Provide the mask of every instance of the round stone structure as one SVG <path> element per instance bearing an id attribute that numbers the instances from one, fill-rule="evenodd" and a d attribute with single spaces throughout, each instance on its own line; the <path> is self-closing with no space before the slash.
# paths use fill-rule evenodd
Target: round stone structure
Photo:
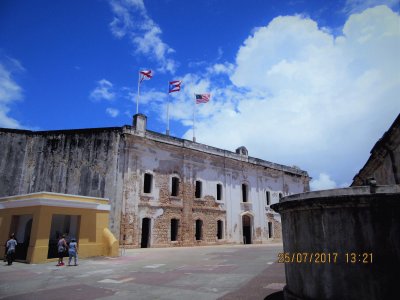
<path id="1" fill-rule="evenodd" d="M 400 267 L 400 184 L 391 186 L 367 186 L 310 192 L 288 196 L 281 199 L 280 203 L 270 206 L 281 215 L 284 253 L 277 258 L 285 264 L 286 284 L 283 296 L 287 299 L 399 299 Z"/>

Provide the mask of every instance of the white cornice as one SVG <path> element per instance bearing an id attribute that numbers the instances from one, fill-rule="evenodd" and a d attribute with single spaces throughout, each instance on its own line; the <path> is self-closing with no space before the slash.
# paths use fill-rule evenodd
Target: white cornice
<path id="1" fill-rule="evenodd" d="M 57 200 L 49 198 L 30 198 L 28 199 L 16 200 L 8 201 L 4 201 L 0 202 L 0 209 L 17 208 L 23 207 L 42 206 L 65 207 L 74 208 L 78 208 L 82 209 L 82 208 L 99 210 L 104 211 L 110 211 L 110 205 L 106 204 L 102 204 L 90 202 L 77 201 L 67 200 L 61 200 L 57 199 Z"/>

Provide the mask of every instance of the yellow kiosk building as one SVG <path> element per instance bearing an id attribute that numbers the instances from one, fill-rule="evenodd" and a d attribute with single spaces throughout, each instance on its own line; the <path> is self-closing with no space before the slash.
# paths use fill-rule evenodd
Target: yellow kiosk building
<path id="1" fill-rule="evenodd" d="M 108 228 L 110 206 L 108 199 L 44 192 L 34 193 L 0 198 L 0 252 L 2 256 L 5 252 L 4 246 L 8 238 L 9 233 L 14 233 L 19 245 L 16 250 L 16 259 L 30 263 L 40 263 L 55 260 L 57 256 L 57 244 L 59 235 L 66 234 L 68 238 L 76 238 L 79 242 L 79 256 L 83 258 L 93 256 L 118 256 L 118 242 Z"/>

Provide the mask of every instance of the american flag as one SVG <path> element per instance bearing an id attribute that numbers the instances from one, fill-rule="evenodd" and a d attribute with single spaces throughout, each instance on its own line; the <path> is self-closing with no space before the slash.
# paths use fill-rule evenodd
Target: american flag
<path id="1" fill-rule="evenodd" d="M 210 99 L 211 95 L 209 94 L 195 94 L 196 104 L 203 103 L 207 103 Z"/>
<path id="2" fill-rule="evenodd" d="M 153 73 L 152 70 L 143 70 L 139 72 L 140 74 L 140 82 L 142 82 L 144 80 L 148 80 L 152 78 L 153 77 Z"/>

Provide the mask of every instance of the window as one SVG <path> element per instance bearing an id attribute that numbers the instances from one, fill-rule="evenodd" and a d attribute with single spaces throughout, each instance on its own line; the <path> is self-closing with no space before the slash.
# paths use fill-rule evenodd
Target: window
<path id="1" fill-rule="evenodd" d="M 151 193 L 152 187 L 152 183 L 153 175 L 149 173 L 145 173 L 144 176 L 144 187 L 143 192 L 146 193 Z"/>
<path id="2" fill-rule="evenodd" d="M 270 205 L 271 204 L 270 199 L 270 192 L 268 191 L 266 191 L 266 201 L 267 205 Z"/>
<path id="3" fill-rule="evenodd" d="M 197 221 L 196 219 L 195 227 L 196 225 L 195 230 L 195 238 L 198 242 L 198 240 L 202 240 L 202 231 L 203 221 L 199 219 Z"/>
<path id="4" fill-rule="evenodd" d="M 271 238 L 273 237 L 273 235 L 272 222 L 268 222 L 268 237 Z"/>
<path id="5" fill-rule="evenodd" d="M 223 239 L 223 221 L 219 220 L 217 222 L 217 239 Z"/>
<path id="6" fill-rule="evenodd" d="M 171 219 L 171 241 L 177 241 L 178 231 L 179 224 L 179 220 L 177 219 Z"/>
<path id="7" fill-rule="evenodd" d="M 195 198 L 201 198 L 202 194 L 202 182 L 198 180 L 195 183 Z"/>
<path id="8" fill-rule="evenodd" d="M 248 200 L 248 189 L 247 185 L 243 183 L 242 186 L 242 202 L 247 202 Z"/>
<path id="9" fill-rule="evenodd" d="M 217 184 L 217 200 L 222 200 L 222 184 Z"/>
<path id="10" fill-rule="evenodd" d="M 283 193 L 279 193 L 279 199 L 281 199 L 283 195 L 281 194 Z"/>
<path id="11" fill-rule="evenodd" d="M 179 192 L 179 178 L 177 177 L 172 177 L 171 195 L 172 196 L 176 196 L 174 197 L 178 196 Z"/>

